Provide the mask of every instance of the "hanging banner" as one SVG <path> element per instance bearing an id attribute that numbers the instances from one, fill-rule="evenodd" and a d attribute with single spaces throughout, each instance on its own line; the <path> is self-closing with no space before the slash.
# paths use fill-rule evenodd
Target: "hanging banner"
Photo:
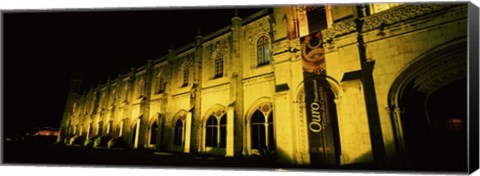
<path id="1" fill-rule="evenodd" d="M 336 143 L 335 136 L 338 130 L 336 119 L 336 109 L 334 101 L 334 96 L 326 79 L 325 66 L 325 51 L 323 47 L 321 31 L 301 38 L 302 63 L 303 69 L 305 96 L 306 118 L 308 132 L 310 159 L 312 165 L 337 165 Z"/>

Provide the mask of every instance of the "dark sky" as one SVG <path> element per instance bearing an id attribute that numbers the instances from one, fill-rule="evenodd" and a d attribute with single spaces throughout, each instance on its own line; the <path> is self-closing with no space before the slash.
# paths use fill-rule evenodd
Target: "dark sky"
<path id="1" fill-rule="evenodd" d="M 64 109 L 70 76 L 73 70 L 77 70 L 83 73 L 82 84 L 83 89 L 94 87 L 100 82 L 127 72 L 133 67 L 137 67 L 146 63 L 148 59 L 156 59 L 164 56 L 171 45 L 176 49 L 193 42 L 199 28 L 203 34 L 207 35 L 230 24 L 233 12 L 232 8 L 218 8 L 172 9 L 118 9 L 81 11 L 77 10 L 63 11 L 18 11 L 3 12 L 3 86 L 3 102 L 4 110 L 3 114 L 4 134 L 9 135 L 42 126 L 58 127 Z M 258 11 L 264 7 L 244 7 L 239 9 L 239 16 L 243 18 Z"/>

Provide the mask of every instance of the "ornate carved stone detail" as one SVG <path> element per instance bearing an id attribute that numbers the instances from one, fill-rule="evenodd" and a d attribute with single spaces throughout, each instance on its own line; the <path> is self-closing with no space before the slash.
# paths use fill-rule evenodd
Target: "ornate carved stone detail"
<path id="1" fill-rule="evenodd" d="M 290 46 L 289 45 L 289 41 L 287 40 L 283 40 L 275 43 L 272 43 L 272 55 L 275 55 L 289 51 Z"/>
<path id="2" fill-rule="evenodd" d="M 226 56 L 227 51 L 228 47 L 228 42 L 225 40 L 221 40 L 214 43 L 214 44 L 209 47 L 210 48 L 209 53 L 210 57 L 209 58 L 211 62 L 214 62 L 216 58 L 220 55 L 222 56 Z"/>
<path id="3" fill-rule="evenodd" d="M 274 73 L 266 73 L 268 74 L 263 74 L 247 78 L 243 79 L 243 84 L 246 85 L 255 83 L 265 81 L 273 80 L 274 77 Z"/>
<path id="4" fill-rule="evenodd" d="M 414 82 L 414 87 L 419 91 L 424 93 L 429 94 L 433 92 L 437 89 L 456 80 L 466 77 L 467 73 L 467 61 L 466 56 L 461 54 L 457 54 L 452 56 L 433 63 L 431 63 L 422 68 L 419 73 L 418 73 Z"/>
<path id="5" fill-rule="evenodd" d="M 202 94 L 206 94 L 214 92 L 224 91 L 228 91 L 230 87 L 230 83 L 225 83 L 227 84 L 222 84 L 209 87 L 203 88 L 202 89 Z"/>
<path id="6" fill-rule="evenodd" d="M 424 15 L 442 10 L 453 6 L 455 5 L 450 4 L 431 3 L 427 4 L 406 4 L 395 7 L 389 10 L 380 12 L 364 18 L 364 25 L 362 30 L 363 32 L 368 31 L 379 28 L 382 25 L 389 25 Z"/>
<path id="7" fill-rule="evenodd" d="M 354 32 L 356 29 L 356 25 L 354 20 L 352 19 L 349 19 L 335 23 L 333 27 L 331 28 L 325 29 L 327 30 L 322 31 L 323 37 L 323 41 L 329 43 L 333 38 L 346 34 Z"/>
<path id="8" fill-rule="evenodd" d="M 458 5 L 452 4 L 431 3 L 427 4 L 404 4 L 385 11 L 380 12 L 363 18 L 364 22 L 362 29 L 362 32 L 364 32 L 376 29 L 386 25 L 390 25 L 407 20 L 415 18 L 431 13 L 437 12 Z M 336 37 L 351 33 L 356 31 L 356 25 L 354 19 L 349 19 L 335 23 L 333 27 L 322 31 L 323 35 L 323 41 L 327 43 L 331 43 L 332 39 Z"/>
<path id="9" fill-rule="evenodd" d="M 261 35 L 264 35 L 269 33 L 271 31 L 270 28 L 270 18 L 271 17 L 267 16 L 263 18 L 258 20 L 251 23 L 246 26 L 246 34 L 249 41 L 249 42 L 253 44 L 253 47 L 256 43 L 256 39 Z"/>
<path id="10" fill-rule="evenodd" d="M 276 55 L 279 54 L 286 52 L 291 52 L 300 51 L 301 46 L 300 41 L 299 39 L 289 40 L 285 39 L 285 40 L 280 41 L 272 44 L 272 55 Z"/>

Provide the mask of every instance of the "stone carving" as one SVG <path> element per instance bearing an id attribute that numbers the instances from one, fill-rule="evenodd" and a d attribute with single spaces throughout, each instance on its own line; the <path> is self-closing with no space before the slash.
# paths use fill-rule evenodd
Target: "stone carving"
<path id="1" fill-rule="evenodd" d="M 458 79 L 463 78 L 467 75 L 467 61 L 466 56 L 461 54 L 457 54 L 452 56 L 433 63 L 428 64 L 420 69 L 420 71 L 414 82 L 414 87 L 418 89 L 418 91 L 425 93 L 430 94 L 436 90 L 436 89 L 454 81 Z"/>
<path id="2" fill-rule="evenodd" d="M 263 35 L 268 35 L 268 34 L 270 31 L 270 21 L 269 23 L 270 17 L 268 16 L 260 20 L 258 20 L 249 24 L 248 25 L 246 28 L 248 32 L 246 32 L 247 38 L 248 38 L 250 43 L 252 43 L 252 46 L 255 46 L 256 42 L 256 39 Z"/>
<path id="3" fill-rule="evenodd" d="M 301 44 L 298 38 L 296 39 L 290 40 L 286 40 L 286 39 L 272 44 L 272 55 L 277 55 L 286 52 L 293 52 L 300 51 L 301 45 Z"/>
<path id="4" fill-rule="evenodd" d="M 395 7 L 387 11 L 383 11 L 364 18 L 364 25 L 362 31 L 364 32 L 379 28 L 382 24 L 389 25 L 403 21 L 431 13 L 451 7 L 455 5 L 449 4 L 436 4 L 432 3 L 430 4 L 407 4 L 399 6 L 395 8 Z"/>
<path id="5" fill-rule="evenodd" d="M 400 22 L 418 17 L 424 15 L 442 10 L 453 7 L 459 5 L 450 4 L 430 3 L 428 4 L 406 4 L 398 6 L 386 11 L 384 11 L 362 18 L 364 22 L 362 29 L 362 32 L 365 32 L 380 28 L 382 26 L 387 25 L 391 25 Z M 349 19 L 335 23 L 333 27 L 323 31 L 323 42 L 331 43 L 332 39 L 336 37 L 351 33 L 356 31 L 356 25 L 354 19 Z"/>
<path id="6" fill-rule="evenodd" d="M 277 42 L 272 44 L 272 55 L 275 55 L 283 53 L 289 51 L 290 46 L 288 45 L 290 45 L 288 41 L 289 40 L 283 40 L 279 42 Z"/>
<path id="7" fill-rule="evenodd" d="M 322 31 L 323 37 L 323 41 L 326 42 L 332 41 L 335 37 L 350 33 L 354 32 L 356 30 L 356 26 L 355 23 L 353 19 L 348 19 L 343 21 L 342 21 L 335 23 L 335 24 L 332 28 L 328 28 L 328 29 Z"/>
<path id="8" fill-rule="evenodd" d="M 210 54 L 210 58 L 209 56 L 211 62 L 214 62 L 216 58 L 220 55 L 221 56 L 225 56 L 226 52 L 227 54 L 227 49 L 228 47 L 227 42 L 223 41 L 218 41 L 212 46 L 211 47 Z"/>

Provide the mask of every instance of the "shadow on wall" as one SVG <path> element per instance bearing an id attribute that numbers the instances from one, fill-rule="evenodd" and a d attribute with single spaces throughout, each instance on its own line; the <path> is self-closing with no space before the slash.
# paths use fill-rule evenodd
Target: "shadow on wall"
<path id="1" fill-rule="evenodd" d="M 173 144 L 173 137 L 174 127 L 173 129 L 167 121 L 163 130 L 163 135 L 162 133 L 160 137 L 161 143 L 161 145 L 157 148 L 161 151 L 172 151 L 171 147 Z"/>

